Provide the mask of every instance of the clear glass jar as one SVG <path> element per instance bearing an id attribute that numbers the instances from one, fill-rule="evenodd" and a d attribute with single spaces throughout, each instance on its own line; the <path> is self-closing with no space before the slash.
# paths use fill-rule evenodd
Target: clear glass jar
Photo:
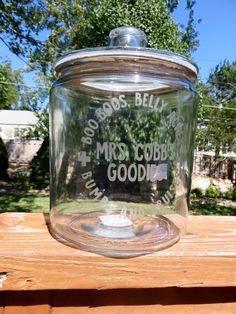
<path id="1" fill-rule="evenodd" d="M 138 29 L 122 27 L 114 30 L 110 33 L 110 47 L 78 50 L 63 57 L 56 62 L 55 69 L 58 79 L 52 87 L 51 94 L 50 124 L 51 148 L 51 205 L 50 218 L 53 233 L 67 244 L 86 250 L 113 257 L 131 257 L 149 253 L 163 249 L 177 242 L 185 230 L 189 201 L 198 97 L 193 85 L 197 77 L 197 67 L 183 56 L 163 51 L 145 48 L 146 40 L 145 34 Z"/>

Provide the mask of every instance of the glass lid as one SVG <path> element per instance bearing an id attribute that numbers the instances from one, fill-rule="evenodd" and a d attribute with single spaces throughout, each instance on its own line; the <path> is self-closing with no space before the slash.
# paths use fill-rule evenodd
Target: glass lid
<path id="1" fill-rule="evenodd" d="M 89 63 L 89 59 L 93 59 L 95 58 L 102 62 L 104 58 L 110 57 L 120 57 L 124 58 L 141 57 L 166 61 L 175 64 L 182 66 L 187 69 L 191 71 L 196 77 L 198 73 L 198 69 L 196 65 L 191 61 L 182 55 L 166 51 L 167 50 L 160 50 L 152 48 L 146 48 L 147 42 L 147 38 L 145 34 L 142 30 L 132 27 L 120 27 L 112 30 L 109 35 L 109 46 L 105 47 L 89 48 L 82 49 L 71 52 L 60 58 L 55 62 L 54 67 L 57 74 L 60 70 L 60 69 L 70 65 L 75 65 L 85 60 Z"/>

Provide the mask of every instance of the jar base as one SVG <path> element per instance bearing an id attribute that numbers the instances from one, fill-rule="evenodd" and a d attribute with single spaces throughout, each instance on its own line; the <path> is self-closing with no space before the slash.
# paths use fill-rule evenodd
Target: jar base
<path id="1" fill-rule="evenodd" d="M 84 250 L 111 257 L 126 258 L 138 256 L 150 253 L 164 249 L 172 245 L 178 241 L 181 233 L 179 228 L 168 218 L 163 216 L 139 215 L 140 214 L 129 216 L 123 215 L 119 212 L 113 212 L 97 211 L 78 215 L 72 214 L 62 215 L 61 222 L 54 225 L 52 231 L 60 241 L 68 245 Z"/>

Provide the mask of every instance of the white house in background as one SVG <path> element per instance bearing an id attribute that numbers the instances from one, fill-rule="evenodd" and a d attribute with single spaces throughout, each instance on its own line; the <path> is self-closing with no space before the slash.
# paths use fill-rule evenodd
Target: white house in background
<path id="1" fill-rule="evenodd" d="M 11 140 L 21 139 L 22 134 L 26 134 L 24 133 L 29 129 L 34 128 L 38 121 L 38 119 L 34 112 L 22 110 L 0 110 L 0 136 L 4 141 Z"/>
<path id="2" fill-rule="evenodd" d="M 34 112 L 21 110 L 0 110 L 0 136 L 5 144 L 8 152 L 10 167 L 12 164 L 19 165 L 26 165 L 30 163 L 30 162 L 36 154 L 42 144 L 42 140 L 28 139 L 22 138 L 22 135 L 27 133 L 27 130 L 31 129 L 35 127 L 38 121 L 38 119 Z"/>

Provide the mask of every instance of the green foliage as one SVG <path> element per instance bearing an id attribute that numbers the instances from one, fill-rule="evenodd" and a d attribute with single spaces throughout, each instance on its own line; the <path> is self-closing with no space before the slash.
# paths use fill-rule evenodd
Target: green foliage
<path id="1" fill-rule="evenodd" d="M 8 167 L 8 154 L 4 143 L 0 137 L 0 180 L 6 180 L 8 177 L 7 171 Z"/>
<path id="2" fill-rule="evenodd" d="M 29 57 L 32 53 L 34 49 L 40 49 L 43 45 L 37 37 L 40 31 L 46 27 L 45 20 L 47 18 L 47 14 L 43 5 L 43 1 L 39 1 L 21 0 L 22 1 L 14 0 L 6 0 L 0 2 L 0 29 L 1 41 L 5 43 L 11 51 L 17 55 L 25 57 Z"/>
<path id="3" fill-rule="evenodd" d="M 190 206 L 190 214 L 193 215 L 209 215 L 235 216 L 236 214 L 236 206 L 230 206 L 220 205 L 216 203 L 206 203 L 192 202 L 192 204 Z"/>
<path id="4" fill-rule="evenodd" d="M 236 140 L 235 136 L 236 132 L 236 122 L 235 124 L 236 116 L 236 61 L 232 62 L 225 61 L 223 64 L 219 64 L 210 75 L 206 85 L 201 85 L 201 115 L 202 121 L 200 125 L 203 128 L 198 128 L 197 139 L 197 145 L 201 146 L 205 150 L 214 150 L 216 158 L 219 158 L 220 150 L 225 147 L 230 151 L 236 151 Z"/>
<path id="5" fill-rule="evenodd" d="M 11 185 L 18 190 L 28 191 L 28 190 L 32 187 L 30 182 L 29 179 L 28 175 L 23 173 L 17 173 L 12 180 Z"/>
<path id="6" fill-rule="evenodd" d="M 49 142 L 48 138 L 45 138 L 41 147 L 31 162 L 31 166 L 30 183 L 31 181 L 33 187 L 39 189 L 45 188 L 48 187 L 49 183 Z"/>
<path id="7" fill-rule="evenodd" d="M 194 16 L 194 10 L 195 0 L 186 0 L 186 12 L 188 15 L 187 25 L 182 30 L 174 21 L 170 14 L 178 7 L 178 1 L 174 0 L 162 0 L 158 1 L 154 0 L 130 0 L 126 1 L 116 0 L 75 0 L 71 1 L 57 0 L 56 2 L 50 1 L 36 1 L 23 0 L 19 1 L 13 0 L 7 0 L 0 3 L 0 38 L 10 49 L 15 54 L 26 57 L 30 60 L 30 67 L 36 69 L 42 69 L 45 74 L 52 63 L 58 56 L 75 49 L 86 47 L 90 47 L 107 45 L 107 38 L 111 29 L 120 26 L 135 26 L 141 28 L 147 33 L 150 47 L 169 50 L 187 55 L 198 46 L 196 27 Z"/>
<path id="8" fill-rule="evenodd" d="M 221 197 L 222 193 L 221 192 L 218 188 L 211 184 L 207 187 L 207 188 L 205 192 L 205 196 L 211 198 L 217 198 Z"/>
<path id="9" fill-rule="evenodd" d="M 165 49 L 183 54 L 188 55 L 190 48 L 186 41 L 181 39 L 181 31 L 175 23 L 166 5 L 166 1 L 160 1 L 152 0 L 148 1 L 142 0 L 133 1 L 107 0 L 103 0 L 99 2 L 98 9 L 91 19 L 90 31 L 88 38 L 88 46 L 94 46 L 107 45 L 107 40 L 110 30 L 119 26 L 133 26 L 141 29 L 148 35 L 148 46 L 154 48 Z"/>
<path id="10" fill-rule="evenodd" d="M 200 188 L 194 188 L 196 189 L 192 189 L 191 192 L 191 199 L 194 199 L 203 197 L 204 193 L 204 191 Z"/>
<path id="11" fill-rule="evenodd" d="M 18 100 L 19 96 L 19 89 L 16 84 L 21 82 L 22 79 L 20 74 L 19 71 L 13 71 L 9 62 L 3 62 L 0 66 L 0 109 L 7 109 L 12 108 L 12 105 L 15 105 Z"/>
<path id="12" fill-rule="evenodd" d="M 223 193 L 216 187 L 211 183 L 205 191 L 198 187 L 191 190 L 191 199 L 194 200 L 204 198 L 223 198 L 231 200 L 236 200 L 236 188 L 235 186 L 227 191 Z"/>
<path id="13" fill-rule="evenodd" d="M 226 192 L 225 192 L 224 196 L 226 199 L 235 200 L 236 200 L 236 186 L 234 186 L 234 187 Z"/>
<path id="14" fill-rule="evenodd" d="M 199 44 L 199 42 L 197 39 L 198 33 L 196 29 L 196 24 L 201 22 L 201 19 L 198 20 L 197 23 L 195 22 L 194 15 L 194 7 L 196 3 L 196 0 L 187 0 L 186 7 L 187 10 L 189 10 L 188 22 L 183 35 L 182 40 L 186 45 L 187 46 L 189 51 L 195 51 Z"/>
<path id="15" fill-rule="evenodd" d="M 49 197 L 45 195 L 31 194 L 30 194 L 23 192 L 16 192 L 12 193 L 1 193 L 0 196 L 0 213 L 5 212 L 48 212 L 49 210 Z"/>
<path id="16" fill-rule="evenodd" d="M 167 7 L 171 13 L 172 12 L 178 7 L 178 4 L 179 0 L 168 0 L 167 3 Z"/>
<path id="17" fill-rule="evenodd" d="M 29 129 L 25 137 L 26 138 L 32 139 L 32 138 L 40 140 L 41 139 L 46 139 L 47 144 L 48 143 L 48 139 L 49 121 L 49 114 L 46 109 L 45 110 L 39 111 L 40 110 L 35 111 L 35 116 L 37 117 L 38 121 L 34 128 Z"/>

